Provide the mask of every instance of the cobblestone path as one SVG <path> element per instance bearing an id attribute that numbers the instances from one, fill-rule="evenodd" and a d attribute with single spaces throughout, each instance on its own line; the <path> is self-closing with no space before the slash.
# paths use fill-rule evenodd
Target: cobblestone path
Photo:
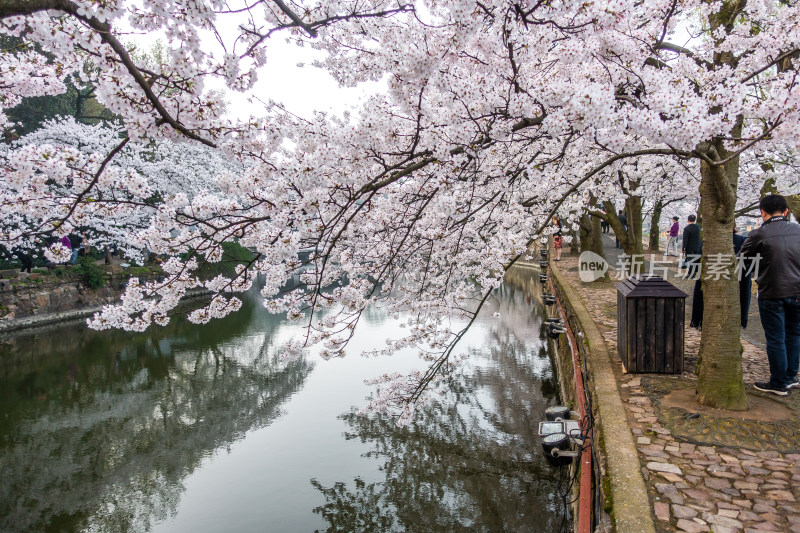
<path id="1" fill-rule="evenodd" d="M 686 372 L 679 376 L 623 374 L 616 343 L 616 291 L 611 283 L 582 284 L 577 275 L 577 257 L 565 257 L 557 265 L 578 292 L 603 335 L 613 359 L 622 397 L 638 448 L 642 471 L 648 488 L 658 531 L 711 532 L 718 533 L 767 531 L 800 533 L 800 427 L 800 392 L 793 391 L 787 398 L 778 400 L 773 396 L 755 391 L 751 383 L 769 376 L 766 355 L 762 348 L 743 338 L 743 374 L 752 403 L 762 406 L 759 419 L 748 419 L 748 413 L 733 416 L 730 412 L 708 410 L 684 400 L 684 404 L 666 401 L 669 395 L 696 387 L 694 372 L 701 333 L 686 325 Z"/>

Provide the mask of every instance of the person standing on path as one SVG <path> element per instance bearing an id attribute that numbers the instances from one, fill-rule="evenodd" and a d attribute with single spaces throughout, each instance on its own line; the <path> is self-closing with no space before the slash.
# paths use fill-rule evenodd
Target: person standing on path
<path id="1" fill-rule="evenodd" d="M 33 260 L 31 256 L 30 251 L 20 248 L 14 252 L 20 262 L 22 266 L 19 272 L 25 272 L 30 273 L 33 265 Z"/>
<path id="2" fill-rule="evenodd" d="M 668 256 L 672 255 L 679 256 L 679 234 L 680 230 L 679 223 L 679 219 L 676 215 L 673 218 L 673 223 L 669 231 L 669 235 L 666 247 L 665 255 Z M 674 245 L 674 254 L 670 253 L 673 243 Z"/>
<path id="3" fill-rule="evenodd" d="M 763 225 L 752 231 L 742 246 L 741 255 L 757 262 L 757 276 L 759 313 L 766 338 L 767 353 L 770 370 L 770 380 L 766 382 L 754 382 L 755 389 L 783 396 L 787 395 L 788 389 L 798 386 L 797 372 L 800 361 L 800 224 L 789 222 L 787 200 L 781 195 L 766 195 L 759 203 Z"/>
<path id="4" fill-rule="evenodd" d="M 627 232 L 628 221 L 622 210 L 618 210 L 618 218 L 623 227 L 624 232 Z M 619 239 L 615 232 L 615 239 L 616 243 L 615 244 L 616 248 L 621 248 Z"/>
<path id="5" fill-rule="evenodd" d="M 560 228 L 557 233 L 555 233 L 553 237 L 554 256 L 554 261 L 560 261 L 563 244 L 563 239 Z"/>
<path id="6" fill-rule="evenodd" d="M 687 269 L 686 276 L 689 279 L 696 279 L 699 273 L 700 261 L 700 253 L 701 245 L 700 230 L 699 226 L 695 223 L 696 219 L 696 215 L 688 215 L 688 224 L 684 227 L 683 236 L 683 243 L 682 248 L 684 255 L 684 264 Z"/>
<path id="7" fill-rule="evenodd" d="M 70 255 L 72 252 L 72 246 L 68 236 L 65 236 L 61 237 L 60 242 L 61 246 L 65 248 L 70 251 Z M 66 262 L 62 264 L 67 264 L 70 262 L 68 261 Z"/>

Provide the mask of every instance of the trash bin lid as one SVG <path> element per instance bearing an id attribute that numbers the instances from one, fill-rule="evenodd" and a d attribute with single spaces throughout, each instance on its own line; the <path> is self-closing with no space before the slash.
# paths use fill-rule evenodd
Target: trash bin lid
<path id="1" fill-rule="evenodd" d="M 640 276 L 639 275 L 629 277 L 625 280 L 614 285 L 620 293 L 626 298 L 652 297 L 667 298 L 687 298 L 686 294 L 663 278 L 658 276 Z"/>

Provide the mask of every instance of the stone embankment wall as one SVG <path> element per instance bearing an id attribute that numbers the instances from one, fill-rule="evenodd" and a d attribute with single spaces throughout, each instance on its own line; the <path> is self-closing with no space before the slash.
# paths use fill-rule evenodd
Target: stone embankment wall
<path id="1" fill-rule="evenodd" d="M 551 262 L 549 272 L 555 293 L 564 308 L 568 324 L 576 338 L 581 356 L 581 361 L 587 381 L 585 385 L 590 394 L 594 428 L 593 432 L 595 457 L 599 464 L 600 496 L 602 511 L 596 531 L 615 531 L 630 533 L 654 533 L 655 527 L 649 509 L 650 505 L 631 431 L 620 395 L 609 352 L 601 334 L 578 294 L 560 271 L 560 267 Z M 566 366 L 567 353 L 571 353 L 565 338 L 559 347 L 559 360 Z"/>
<path id="2" fill-rule="evenodd" d="M 597 493 L 592 498 L 600 500 L 600 506 L 595 501 L 593 507 L 601 511 L 593 512 L 596 522 L 595 533 L 604 533 L 612 530 L 611 514 L 613 506 L 606 480 L 608 475 L 603 449 L 602 434 L 595 428 L 593 432 L 595 452 L 593 456 L 593 465 L 596 469 L 592 476 L 594 485 L 599 485 Z M 578 403 L 576 397 L 576 378 L 573 360 L 573 354 L 567 334 L 562 334 L 555 342 L 554 351 L 558 374 L 562 401 L 574 411 L 578 411 Z M 580 360 L 584 361 L 587 355 L 586 351 L 585 336 L 581 322 L 577 317 L 571 302 L 556 279 L 550 275 L 547 289 L 557 296 L 559 303 L 548 307 L 548 315 L 557 318 L 564 318 L 559 311 L 558 305 L 563 308 L 567 326 L 575 337 L 580 352 Z M 579 483 L 575 483 L 572 508 L 573 516 L 578 517 Z M 590 375 L 586 375 L 587 381 L 584 386 L 591 390 Z M 592 409 L 594 418 L 599 415 L 591 402 L 588 407 Z M 571 468 L 579 468 L 575 462 Z M 588 369 L 584 367 L 583 372 L 588 374 Z"/>
<path id="3" fill-rule="evenodd" d="M 118 300 L 132 274 L 117 265 L 103 267 L 105 282 L 101 288 L 91 289 L 82 282 L 79 275 L 73 273 L 71 269 L 62 267 L 58 273 L 36 273 L 29 274 L 11 270 L 0 271 L 0 332 L 27 328 L 56 322 L 79 319 L 89 315 L 98 310 L 103 306 Z M 156 278 L 160 272 L 139 272 L 141 278 L 148 279 Z"/>

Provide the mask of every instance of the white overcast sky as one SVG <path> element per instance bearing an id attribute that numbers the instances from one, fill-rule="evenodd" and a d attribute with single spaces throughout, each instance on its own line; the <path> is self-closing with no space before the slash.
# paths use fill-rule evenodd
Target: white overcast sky
<path id="1" fill-rule="evenodd" d="M 305 118 L 310 118 L 314 110 L 330 112 L 341 115 L 343 111 L 358 105 L 366 95 L 378 91 L 380 86 L 376 83 L 364 84 L 355 88 L 340 87 L 336 81 L 323 69 L 311 66 L 313 60 L 323 57 L 322 53 L 308 48 L 300 48 L 287 42 L 279 36 L 268 44 L 267 63 L 259 72 L 259 78 L 255 86 L 250 92 L 264 102 L 271 99 L 284 104 L 288 110 Z M 257 102 L 249 103 L 245 95 L 228 91 L 228 97 L 230 114 L 244 118 L 251 114 L 259 115 L 261 110 Z M 299 67 L 302 62 L 305 66 Z"/>

